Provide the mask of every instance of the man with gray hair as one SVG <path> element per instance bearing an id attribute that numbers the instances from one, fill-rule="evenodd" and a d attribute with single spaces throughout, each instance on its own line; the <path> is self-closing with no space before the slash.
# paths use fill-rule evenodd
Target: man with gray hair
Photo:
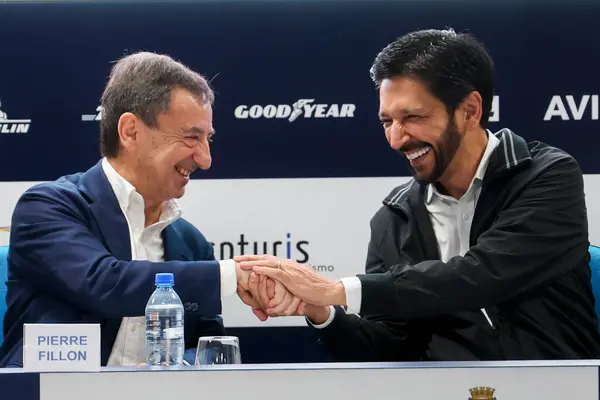
<path id="1" fill-rule="evenodd" d="M 248 288 L 247 274 L 232 260 L 216 261 L 212 246 L 196 228 L 181 218 L 182 212 L 177 200 L 183 196 L 191 174 L 197 169 L 207 170 L 211 165 L 210 141 L 214 133 L 212 118 L 213 92 L 203 77 L 170 57 L 147 52 L 125 56 L 114 65 L 101 100 L 103 114 L 100 125 L 102 159 L 88 171 L 64 176 L 53 182 L 39 184 L 27 190 L 18 201 L 13 214 L 8 266 L 7 311 L 4 322 L 5 341 L 0 349 L 0 367 L 22 367 L 23 323 L 95 323 L 101 325 L 101 365 L 133 366 L 144 362 L 145 323 L 144 314 L 145 306 L 153 291 L 155 273 L 174 273 L 175 287 L 185 307 L 185 347 L 193 355 L 199 336 L 224 334 L 220 316 L 222 298 Z"/>

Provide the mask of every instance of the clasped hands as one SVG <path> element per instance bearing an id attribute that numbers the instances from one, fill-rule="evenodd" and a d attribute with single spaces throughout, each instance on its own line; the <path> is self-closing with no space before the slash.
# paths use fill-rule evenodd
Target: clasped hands
<path id="1" fill-rule="evenodd" d="M 308 265 L 300 264 L 294 261 L 269 255 L 245 255 L 233 257 L 237 265 L 238 279 L 237 292 L 242 302 L 251 307 L 253 313 L 263 322 L 270 317 L 302 315 L 307 317 L 316 323 L 323 323 L 329 316 L 329 305 L 345 305 L 345 292 L 343 286 L 339 280 L 331 280 L 318 274 Z"/>

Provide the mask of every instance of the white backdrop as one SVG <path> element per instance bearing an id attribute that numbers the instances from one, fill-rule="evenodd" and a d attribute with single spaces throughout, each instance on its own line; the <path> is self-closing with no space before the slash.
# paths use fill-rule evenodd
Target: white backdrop
<path id="1" fill-rule="evenodd" d="M 290 257 L 304 262 L 304 254 L 297 249 L 297 242 L 309 257 L 308 262 L 320 272 L 331 277 L 351 276 L 363 272 L 369 235 L 369 221 L 390 190 L 408 179 L 404 177 L 394 178 L 351 178 L 226 180 L 192 180 L 187 188 L 186 194 L 181 200 L 185 218 L 200 229 L 210 241 L 215 242 L 215 254 L 217 258 L 228 258 L 232 249 L 235 255 L 241 254 L 240 238 L 246 242 L 244 253 L 254 253 L 255 243 L 259 254 L 263 253 L 265 244 L 269 253 L 273 253 L 273 244 L 278 241 L 278 255 L 287 256 L 287 242 L 289 241 Z M 227 327 L 266 326 L 297 326 L 306 325 L 304 319 L 299 317 L 270 319 L 262 324 L 235 295 L 223 301 L 223 318 Z M 585 180 L 591 243 L 600 245 L 600 226 L 593 221 L 600 221 L 600 175 L 586 175 Z M 0 182 L 0 228 L 10 225 L 12 210 L 22 192 L 34 182 Z M 9 233 L 0 229 L 0 245 L 8 245 Z"/>

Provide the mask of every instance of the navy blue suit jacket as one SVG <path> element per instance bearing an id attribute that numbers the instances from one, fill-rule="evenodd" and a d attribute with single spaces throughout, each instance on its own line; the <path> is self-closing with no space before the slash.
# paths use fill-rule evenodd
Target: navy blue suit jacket
<path id="1" fill-rule="evenodd" d="M 169 272 L 175 275 L 175 289 L 185 306 L 184 322 L 186 349 L 196 347 L 198 337 L 225 334 L 219 315 L 221 311 L 220 276 L 219 264 L 215 259 L 212 246 L 196 228 L 183 219 L 179 219 L 163 231 L 165 262 L 131 261 L 131 247 L 127 223 L 112 189 L 99 163 L 88 171 L 63 177 L 54 182 L 39 184 L 27 190 L 18 201 L 12 217 L 10 247 L 8 256 L 7 309 L 4 321 L 4 341 L 0 349 L 0 367 L 22 367 L 23 323 L 97 323 L 101 325 L 101 363 L 106 364 L 116 338 L 122 317 L 144 315 L 145 306 L 154 289 L 155 273 Z"/>

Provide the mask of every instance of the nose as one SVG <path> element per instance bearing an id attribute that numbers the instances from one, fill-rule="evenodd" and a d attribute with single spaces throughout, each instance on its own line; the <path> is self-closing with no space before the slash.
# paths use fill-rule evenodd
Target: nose
<path id="1" fill-rule="evenodd" d="M 193 159 L 200 169 L 204 170 L 208 170 L 212 163 L 212 159 L 209 145 L 208 140 L 205 140 L 199 144 L 195 149 L 193 155 Z"/>
<path id="2" fill-rule="evenodd" d="M 394 122 L 391 127 L 388 128 L 387 137 L 388 141 L 390 145 L 394 150 L 398 150 L 408 143 L 410 139 L 410 136 L 400 124 Z"/>

